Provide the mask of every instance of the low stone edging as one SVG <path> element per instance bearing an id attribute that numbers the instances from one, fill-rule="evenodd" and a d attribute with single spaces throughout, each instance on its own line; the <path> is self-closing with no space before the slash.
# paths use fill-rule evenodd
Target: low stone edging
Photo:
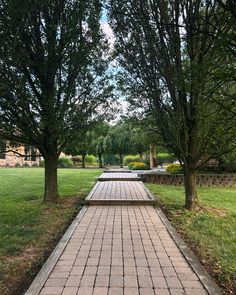
<path id="1" fill-rule="evenodd" d="M 197 185 L 200 186 L 211 186 L 228 187 L 232 187 L 236 186 L 236 174 L 200 174 L 198 175 L 197 176 Z M 169 185 L 180 186 L 184 184 L 184 176 L 181 174 L 168 174 L 148 173 L 139 174 L 138 175 L 141 179 L 143 182 L 159 184 L 164 184 Z"/>

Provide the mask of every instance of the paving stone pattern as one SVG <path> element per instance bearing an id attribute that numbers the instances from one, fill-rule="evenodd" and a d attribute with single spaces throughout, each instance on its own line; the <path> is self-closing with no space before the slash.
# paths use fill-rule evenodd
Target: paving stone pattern
<path id="1" fill-rule="evenodd" d="M 110 180 L 117 179 L 126 180 L 131 179 L 135 179 L 139 180 L 139 178 L 136 173 L 121 173 L 115 172 L 117 173 L 103 173 L 99 178 L 99 180 L 105 179 L 109 180 L 110 178 Z"/>
<path id="2" fill-rule="evenodd" d="M 46 281 L 41 289 L 40 278 L 35 280 L 35 288 L 40 288 L 39 295 L 181 295 L 207 295 L 208 293 L 174 241 L 155 208 L 150 205 L 140 205 L 139 201 L 147 200 L 152 198 L 140 181 L 129 181 L 132 173 L 114 173 L 105 173 L 100 177 L 111 181 L 99 181 L 86 199 L 105 201 L 99 206 L 95 205 L 87 207 L 81 215 L 78 223 L 67 244 L 56 263 L 51 266 L 49 273 L 45 272 Z M 113 199 L 128 201 L 122 205 L 115 205 L 108 202 Z M 137 204 L 128 206 L 129 200 L 137 200 Z M 116 178 L 122 178 L 121 182 Z M 134 173 L 132 177 L 137 177 Z"/>
<path id="3" fill-rule="evenodd" d="M 137 181 L 105 181 L 103 182 L 98 182 L 96 185 L 95 189 L 90 197 L 90 199 L 102 200 L 102 199 L 106 200 L 109 199 L 118 200 L 123 200 L 127 199 L 132 200 L 141 200 L 150 199 L 150 197 L 141 182 Z"/>
<path id="4" fill-rule="evenodd" d="M 152 206 L 91 206 L 87 210 L 46 282 L 40 293 L 42 295 L 168 295 L 177 295 L 181 294 L 190 295 L 203 295 L 207 294 L 195 273 L 190 267 L 168 232 L 155 210 Z"/>

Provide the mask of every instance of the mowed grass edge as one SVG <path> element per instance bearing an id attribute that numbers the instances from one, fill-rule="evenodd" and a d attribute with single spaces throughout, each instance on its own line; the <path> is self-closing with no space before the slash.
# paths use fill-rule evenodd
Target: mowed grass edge
<path id="1" fill-rule="evenodd" d="M 200 203 L 199 211 L 193 212 L 188 211 L 183 208 L 184 200 L 184 187 L 150 184 L 146 184 L 149 189 L 157 196 L 161 207 L 171 222 L 190 247 L 197 255 L 202 263 L 216 281 L 220 285 L 225 289 L 225 294 L 236 294 L 236 188 L 198 187 L 198 195 Z"/>
<path id="2" fill-rule="evenodd" d="M 96 169 L 58 169 L 58 181 L 60 200 L 57 204 L 43 204 L 44 178 L 44 169 L 38 168 L 1 168 L 0 171 L 0 269 L 0 295 L 20 294 L 24 291 L 43 263 L 80 209 L 80 200 L 84 199 L 93 186 L 97 178 L 102 172 L 102 170 Z"/>

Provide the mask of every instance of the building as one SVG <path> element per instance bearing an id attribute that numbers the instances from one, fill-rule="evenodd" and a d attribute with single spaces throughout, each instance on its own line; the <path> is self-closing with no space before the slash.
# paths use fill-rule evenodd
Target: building
<path id="1" fill-rule="evenodd" d="M 40 161 L 40 157 L 36 155 L 38 155 L 39 154 L 36 148 L 28 145 L 10 145 L 10 143 L 6 141 L 0 141 L 0 166 L 3 167 L 7 167 L 28 166 L 30 167 L 35 166 L 39 166 Z"/>

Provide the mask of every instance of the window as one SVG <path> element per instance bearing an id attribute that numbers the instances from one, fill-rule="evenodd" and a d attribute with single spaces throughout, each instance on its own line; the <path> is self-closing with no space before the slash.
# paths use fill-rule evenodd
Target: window
<path id="1" fill-rule="evenodd" d="M 33 147 L 31 147 L 31 161 L 36 161 L 37 155 L 36 149 Z"/>
<path id="2" fill-rule="evenodd" d="M 6 153 L 2 151 L 4 151 L 6 150 L 6 142 L 2 141 L 0 141 L 0 159 L 6 159 Z"/>
<path id="3" fill-rule="evenodd" d="M 30 156 L 31 150 L 29 145 L 25 145 L 25 153 L 24 160 L 26 161 L 30 161 Z"/>
<path id="4" fill-rule="evenodd" d="M 36 161 L 37 155 L 36 147 L 35 149 L 34 147 L 27 145 L 25 145 L 25 155 L 24 160 L 27 161 Z"/>

